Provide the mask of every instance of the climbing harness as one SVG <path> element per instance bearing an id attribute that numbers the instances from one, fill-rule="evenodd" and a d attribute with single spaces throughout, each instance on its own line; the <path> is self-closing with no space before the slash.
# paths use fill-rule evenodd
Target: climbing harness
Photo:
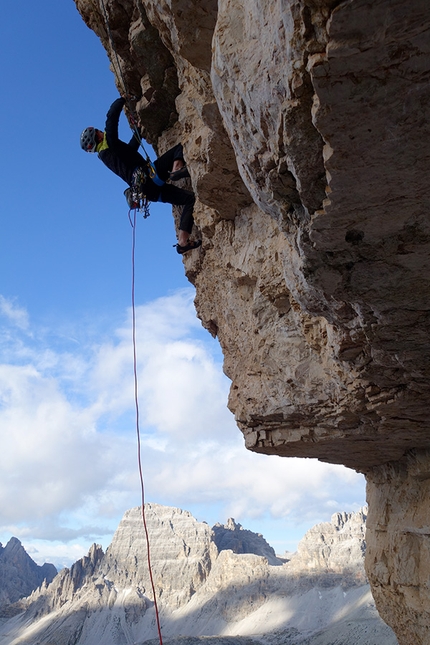
<path id="1" fill-rule="evenodd" d="M 141 454 L 140 422 L 139 413 L 138 390 L 136 337 L 135 277 L 135 254 L 136 222 L 138 210 L 143 210 L 144 219 L 149 216 L 149 203 L 142 189 L 146 180 L 144 168 L 138 168 L 134 171 L 131 192 L 132 204 L 129 211 L 129 218 L 132 228 L 132 286 L 131 290 L 132 310 L 132 333 L 133 355 L 134 389 L 134 395 L 136 415 L 136 428 L 138 463 L 141 491 L 141 512 L 144 531 L 146 540 L 148 568 L 153 598 L 158 636 L 160 645 L 163 645 L 160 620 L 157 601 L 157 596 L 153 576 L 151 562 L 150 542 L 145 513 L 145 490 Z M 118 75 L 121 80 L 125 96 L 129 96 L 127 91 L 118 56 L 114 45 L 104 0 L 100 0 L 111 48 L 116 60 Z M 136 121 L 130 108 L 128 112 L 130 126 L 146 156 L 149 177 L 153 180 L 156 175 L 156 171 L 142 142 Z M 130 216 L 133 210 L 133 218 Z"/>

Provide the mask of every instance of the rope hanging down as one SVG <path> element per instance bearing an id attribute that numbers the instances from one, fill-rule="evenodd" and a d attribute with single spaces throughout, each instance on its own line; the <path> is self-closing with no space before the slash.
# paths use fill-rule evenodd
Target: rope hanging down
<path id="1" fill-rule="evenodd" d="M 133 354 L 134 388 L 134 395 L 136 414 L 136 427 L 138 455 L 138 464 L 141 488 L 141 504 L 142 518 L 146 540 L 148 568 L 153 596 L 157 628 L 160 645 L 163 645 L 158 607 L 156 594 L 151 565 L 150 544 L 145 513 L 145 490 L 141 458 L 140 419 L 139 414 L 138 391 L 137 357 L 136 342 L 136 318 L 135 295 L 135 256 L 136 222 L 137 209 L 133 210 L 133 220 L 129 211 L 129 217 L 132 228 L 132 291 L 131 295 L 132 305 L 132 332 Z"/>

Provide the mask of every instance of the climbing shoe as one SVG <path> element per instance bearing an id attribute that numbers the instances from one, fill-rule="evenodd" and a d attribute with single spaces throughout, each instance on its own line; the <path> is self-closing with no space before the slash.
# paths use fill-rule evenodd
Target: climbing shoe
<path id="1" fill-rule="evenodd" d="M 169 179 L 172 181 L 177 181 L 184 178 L 189 177 L 190 177 L 190 175 L 186 166 L 183 167 L 176 171 L 172 172 L 169 173 Z"/>
<path id="2" fill-rule="evenodd" d="M 183 246 L 176 244 L 174 245 L 176 248 L 178 254 L 184 254 L 191 250 L 192 250 L 201 246 L 202 242 L 201 240 L 196 240 L 198 241 L 192 241 L 187 244 L 187 245 Z"/>

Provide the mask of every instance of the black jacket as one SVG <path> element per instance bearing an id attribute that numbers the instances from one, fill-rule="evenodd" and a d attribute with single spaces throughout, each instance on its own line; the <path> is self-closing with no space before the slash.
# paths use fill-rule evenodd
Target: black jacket
<path id="1" fill-rule="evenodd" d="M 139 166 L 146 168 L 147 164 L 142 155 L 138 152 L 139 142 L 134 135 L 128 144 L 119 139 L 118 132 L 118 128 L 120 115 L 125 102 L 124 98 L 117 98 L 112 104 L 107 114 L 105 128 L 106 140 L 108 147 L 101 150 L 98 155 L 102 162 L 112 171 L 126 182 L 130 186 L 132 182 L 132 175 L 134 170 Z"/>

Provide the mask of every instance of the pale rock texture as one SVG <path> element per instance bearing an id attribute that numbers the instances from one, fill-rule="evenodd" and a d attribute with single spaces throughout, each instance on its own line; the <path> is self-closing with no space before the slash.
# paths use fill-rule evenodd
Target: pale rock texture
<path id="1" fill-rule="evenodd" d="M 417 502 L 417 519 L 413 532 L 395 530 L 411 516 L 408 492 L 425 486 L 425 477 L 411 477 L 408 460 L 418 458 L 424 473 L 429 463 L 428 403 L 429 399 L 430 224 L 429 139 L 430 4 L 425 0 L 274 0 L 105 0 L 110 38 L 99 0 L 74 0 L 85 21 L 99 35 L 111 59 L 118 89 L 136 95 L 129 108 L 138 114 L 142 134 L 160 153 L 181 139 L 197 197 L 195 234 L 203 238 L 202 248 L 183 258 L 187 275 L 196 287 L 196 308 L 204 326 L 219 339 L 225 356 L 224 369 L 232 382 L 229 403 L 249 449 L 272 454 L 315 458 L 352 467 L 368 475 L 373 557 L 366 562 L 380 612 L 398 632 L 401 645 L 426 644 L 430 598 L 423 586 L 418 611 L 411 591 L 399 594 L 396 611 L 392 611 L 396 549 L 415 552 L 418 532 L 425 545 L 429 497 Z M 427 559 L 420 556 L 419 588 L 430 574 Z M 384 553 L 387 575 L 377 575 L 377 560 Z M 386 517 L 384 532 L 375 529 L 378 516 Z"/>
<path id="2" fill-rule="evenodd" d="M 147 503 L 145 515 L 150 542 L 150 560 L 163 638 L 192 637 L 232 636 L 231 644 L 239 645 L 252 635 L 258 645 L 294 645 L 312 640 L 338 627 L 352 635 L 364 626 L 369 640 L 362 645 L 396 645 L 395 636 L 377 615 L 364 573 L 363 561 L 365 512 L 335 514 L 331 521 L 317 526 L 308 532 L 289 561 L 277 557 L 262 535 L 248 531 L 230 519 L 225 526 L 217 524 L 212 530 L 205 522 L 198 522 L 188 511 Z M 152 588 L 149 575 L 147 546 L 141 509 L 135 508 L 126 512 L 106 553 L 95 544 L 86 557 L 59 573 L 50 585 L 44 585 L 19 604 L 22 613 L 0 626 L 0 645 L 127 645 L 146 641 L 157 636 Z"/>
<path id="3" fill-rule="evenodd" d="M 294 568 L 298 567 L 300 571 L 323 571 L 333 573 L 341 573 L 344 577 L 347 573 L 360 582 L 365 582 L 364 571 L 362 565 L 366 547 L 365 532 L 367 513 L 364 508 L 359 512 L 354 514 L 340 513 L 333 515 L 330 522 L 317 525 L 308 531 L 298 546 L 297 554 L 292 559 L 291 564 Z"/>
<path id="4" fill-rule="evenodd" d="M 399 643 L 430 643 L 430 517 L 429 510 L 430 488 L 430 476 L 429 455 L 422 452 L 412 452 L 399 462 L 377 467 L 368 477 L 368 498 L 370 503 L 369 526 L 367 533 L 368 547 L 366 556 L 368 572 L 374 595 L 383 618 L 390 624 L 399 625 L 397 632 Z M 404 606 L 408 606 L 408 613 L 404 613 Z"/>
<path id="5" fill-rule="evenodd" d="M 206 524 L 197 522 L 188 512 L 157 505 L 147 505 L 145 513 L 148 524 L 151 528 L 150 536 L 151 550 L 150 558 L 157 568 L 156 575 L 154 579 L 156 594 L 163 598 L 163 604 L 175 609 L 188 602 L 197 589 L 207 577 L 211 568 L 211 528 Z M 146 550 L 146 539 L 142 530 L 140 514 L 134 509 L 126 513 L 106 554 L 103 565 L 104 576 L 110 576 L 112 572 L 125 578 L 128 584 L 140 587 L 143 593 L 152 597 L 152 593 L 147 584 L 149 576 L 145 558 L 140 557 Z M 135 570 L 128 565 L 133 561 L 141 564 Z"/>

